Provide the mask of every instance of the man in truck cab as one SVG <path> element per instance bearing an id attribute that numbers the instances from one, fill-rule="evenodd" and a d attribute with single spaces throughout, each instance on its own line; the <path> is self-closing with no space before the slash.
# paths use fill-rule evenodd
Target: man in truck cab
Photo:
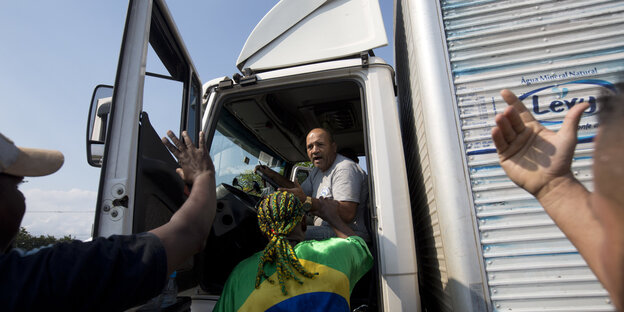
<path id="1" fill-rule="evenodd" d="M 337 153 L 337 145 L 329 131 L 321 128 L 315 128 L 306 135 L 306 148 L 308 157 L 315 167 L 305 181 L 300 185 L 296 180 L 294 183 L 266 166 L 258 166 L 254 169 L 263 173 L 280 185 L 282 190 L 295 194 L 307 210 L 315 216 L 315 224 L 307 230 L 306 239 L 315 239 L 319 240 L 334 237 L 335 233 L 326 221 L 317 215 L 319 205 L 318 198 L 322 197 L 339 201 L 338 211 L 343 221 L 350 225 L 354 232 L 366 241 L 371 241 L 366 227 L 365 212 L 368 195 L 368 188 L 366 174 L 355 162 Z"/>
<path id="2" fill-rule="evenodd" d="M 98 237 L 89 242 L 74 241 L 61 243 L 29 251 L 8 248 L 15 237 L 25 211 L 25 199 L 18 187 L 24 177 L 35 177 L 49 175 L 59 170 L 64 161 L 63 153 L 56 151 L 18 147 L 6 137 L 0 134 L 0 304 L 2 311 L 42 311 L 50 309 L 64 311 L 116 311 L 128 309 L 158 295 L 162 290 L 169 274 L 203 248 L 215 215 L 216 203 L 214 167 L 203 142 L 195 149 L 185 131 L 182 140 L 178 140 L 172 132 L 168 133 L 174 144 L 167 142 L 167 146 L 179 161 L 187 183 L 192 182 L 193 188 L 188 198 L 167 223 L 146 233 L 131 235 L 113 235 L 108 238 Z"/>
<path id="3" fill-rule="evenodd" d="M 349 302 L 351 291 L 360 278 L 372 267 L 373 261 L 372 256 L 366 244 L 339 216 L 337 200 L 319 199 L 317 213 L 330 224 L 338 237 L 320 241 L 304 241 L 306 227 L 304 206 L 293 193 L 283 191 L 273 193 L 262 200 L 258 206 L 258 222 L 261 232 L 270 240 L 265 249 L 240 262 L 230 275 L 214 311 L 350 311 Z"/>
<path id="4" fill-rule="evenodd" d="M 594 141 L 595 146 L 593 160 L 594 188 L 593 192 L 588 191 L 575 177 L 571 169 L 577 137 L 578 124 L 582 114 L 589 107 L 587 102 L 577 104 L 570 109 L 563 122 L 561 129 L 556 133 L 547 129 L 537 121 L 518 98 L 510 90 L 502 90 L 501 95 L 509 105 L 503 113 L 496 116 L 496 126 L 492 130 L 492 137 L 498 153 L 501 166 L 512 181 L 536 197 L 550 217 L 574 245 L 597 277 L 610 294 L 614 304 L 620 311 L 624 311 L 624 193 L 622 189 L 624 179 L 624 84 L 620 83 L 618 87 L 620 93 L 602 99 L 599 115 L 600 126 Z"/>

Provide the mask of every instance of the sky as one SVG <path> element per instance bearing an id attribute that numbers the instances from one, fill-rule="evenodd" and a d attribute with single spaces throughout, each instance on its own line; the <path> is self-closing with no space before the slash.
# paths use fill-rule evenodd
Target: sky
<path id="1" fill-rule="evenodd" d="M 101 169 L 89 166 L 86 160 L 86 126 L 90 102 L 94 88 L 99 84 L 113 85 L 115 76 L 128 3 L 121 1 L 85 1 L 81 0 L 47 1 L 22 0 L 18 1 L 0 0 L 0 131 L 20 146 L 61 150 L 65 157 L 64 166 L 56 173 L 47 177 L 29 178 L 20 187 L 26 198 L 27 211 L 22 223 L 31 234 L 60 236 L 69 235 L 86 240 L 91 234 Z M 259 21 L 279 1 L 273 0 L 205 0 L 201 1 L 166 1 L 169 9 L 203 82 L 238 72 L 235 62 L 248 36 Z M 393 65 L 392 30 L 393 0 L 379 0 L 390 46 L 375 49 L 375 54 Z M 172 112 L 156 106 L 152 114 L 166 116 Z"/>

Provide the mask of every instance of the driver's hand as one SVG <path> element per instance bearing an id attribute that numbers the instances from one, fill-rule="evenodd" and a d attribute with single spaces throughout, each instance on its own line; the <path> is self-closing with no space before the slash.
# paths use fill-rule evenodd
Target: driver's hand
<path id="1" fill-rule="evenodd" d="M 257 165 L 254 170 L 254 173 L 257 173 L 259 171 L 265 174 L 267 173 L 267 169 L 271 170 L 266 166 L 264 165 Z"/>
<path id="2" fill-rule="evenodd" d="M 340 206 L 340 202 L 329 198 L 319 197 L 318 202 L 319 204 L 317 210 L 314 211 L 314 215 L 315 215 L 328 222 L 333 221 L 335 225 L 335 222 L 340 219 L 338 209 Z"/>
<path id="3" fill-rule="evenodd" d="M 281 188 L 283 187 L 278 188 L 278 191 L 284 191 L 292 193 L 302 202 L 304 202 L 305 201 L 307 196 L 306 195 L 303 191 L 302 187 L 300 185 L 297 180 L 294 181 L 295 187 L 291 188 Z"/>

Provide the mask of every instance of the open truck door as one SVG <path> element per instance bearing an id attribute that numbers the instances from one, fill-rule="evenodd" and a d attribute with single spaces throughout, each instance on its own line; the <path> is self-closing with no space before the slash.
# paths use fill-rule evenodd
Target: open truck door
<path id="1" fill-rule="evenodd" d="M 131 1 L 129 5 L 114 87 L 106 92 L 107 87 L 99 86 L 94 93 L 87 132 L 87 150 L 90 164 L 102 168 L 101 173 L 93 232 L 93 237 L 145 232 L 166 223 L 185 200 L 184 183 L 174 170 L 178 167 L 177 162 L 162 143 L 160 138 L 164 133 L 157 134 L 149 119 L 149 112 L 144 110 L 144 89 L 146 76 L 177 82 L 181 87 L 178 101 L 169 103 L 173 109 L 181 112 L 179 123 L 178 136 L 185 129 L 197 146 L 200 118 L 201 82 L 164 1 L 160 0 Z M 178 270 L 177 281 L 181 290 L 198 284 L 192 273 L 193 263 L 189 263 Z M 157 74 L 146 71 L 147 54 L 150 47 L 164 67 L 166 74 Z"/>

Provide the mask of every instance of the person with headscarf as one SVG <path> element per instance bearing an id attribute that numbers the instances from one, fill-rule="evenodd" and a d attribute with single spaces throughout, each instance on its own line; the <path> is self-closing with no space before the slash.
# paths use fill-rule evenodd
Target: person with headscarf
<path id="1" fill-rule="evenodd" d="M 283 191 L 273 193 L 261 201 L 258 206 L 258 223 L 262 233 L 270 240 L 265 249 L 240 262 L 228 279 L 214 311 L 350 311 L 349 300 L 351 292 L 357 282 L 373 265 L 372 256 L 366 244 L 339 216 L 337 200 L 319 199 L 319 213 L 332 227 L 336 233 L 337 237 L 319 241 L 314 240 L 304 241 L 306 228 L 305 213 L 302 203 L 294 194 Z"/>

